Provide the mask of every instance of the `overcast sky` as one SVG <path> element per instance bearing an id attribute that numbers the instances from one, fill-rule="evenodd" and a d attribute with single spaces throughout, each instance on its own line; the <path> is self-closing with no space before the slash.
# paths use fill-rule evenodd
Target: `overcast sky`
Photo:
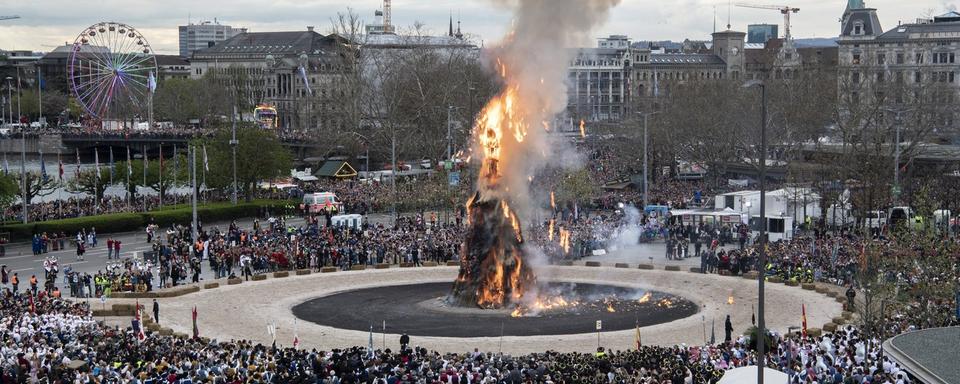
<path id="1" fill-rule="evenodd" d="M 336 13 L 351 7 L 368 22 L 373 22 L 373 14 L 381 5 L 381 0 L 0 0 L 0 12 L 22 16 L 17 20 L 0 21 L 0 48 L 48 51 L 66 42 L 72 42 L 83 28 L 100 21 L 120 21 L 139 29 L 153 46 L 156 53 L 178 53 L 177 25 L 216 18 L 222 24 L 248 28 L 252 31 L 277 31 L 305 29 L 310 24 L 319 32 L 326 34 Z M 724 29 L 728 18 L 727 0 L 623 0 L 611 15 L 607 24 L 592 34 L 597 37 L 613 34 L 625 34 L 636 40 L 659 40 L 708 39 L 713 29 L 715 11 L 717 28 Z M 393 23 L 402 28 L 420 20 L 434 33 L 446 33 L 450 11 L 455 19 L 460 15 L 463 32 L 474 34 L 486 44 L 496 42 L 510 25 L 510 12 L 488 0 L 393 0 Z M 829 37 L 838 35 L 838 21 L 847 0 L 757 0 L 756 3 L 785 3 L 801 9 L 792 19 L 794 37 Z M 955 0 L 865 0 L 868 6 L 877 8 L 883 28 L 890 29 L 900 21 L 911 22 L 920 17 L 955 9 Z M 730 9 L 730 22 L 735 30 L 745 31 L 747 23 L 782 23 L 782 15 L 772 10 L 739 8 L 735 6 Z"/>

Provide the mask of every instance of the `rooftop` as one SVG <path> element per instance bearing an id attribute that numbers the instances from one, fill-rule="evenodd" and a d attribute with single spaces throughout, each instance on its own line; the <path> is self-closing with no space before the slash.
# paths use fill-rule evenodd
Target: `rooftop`
<path id="1" fill-rule="evenodd" d="M 722 64 L 724 63 L 722 59 L 716 55 L 712 54 L 679 54 L 667 53 L 665 54 L 651 54 L 650 59 L 650 63 L 655 64 Z"/>
<path id="2" fill-rule="evenodd" d="M 328 50 L 333 50 L 336 40 L 334 36 L 325 36 L 311 30 L 304 31 L 264 32 L 245 32 L 234 36 L 227 40 L 212 47 L 197 51 L 193 55 L 200 57 L 208 55 L 233 54 L 259 54 L 292 55 L 301 53 L 316 54 L 323 53 Z"/>

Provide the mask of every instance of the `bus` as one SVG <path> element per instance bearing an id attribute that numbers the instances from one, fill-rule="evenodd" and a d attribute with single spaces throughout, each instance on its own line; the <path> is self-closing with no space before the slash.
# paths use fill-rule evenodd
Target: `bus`
<path id="1" fill-rule="evenodd" d="M 275 129 L 277 126 L 278 117 L 276 108 L 267 104 L 259 104 L 254 111 L 254 118 L 261 128 L 266 129 Z"/>

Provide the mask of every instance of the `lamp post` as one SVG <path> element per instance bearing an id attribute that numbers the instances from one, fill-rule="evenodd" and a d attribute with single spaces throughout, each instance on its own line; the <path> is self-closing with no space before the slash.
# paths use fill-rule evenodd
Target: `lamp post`
<path id="1" fill-rule="evenodd" d="M 767 112 L 767 99 L 765 85 L 761 80 L 752 80 L 744 83 L 743 88 L 759 87 L 761 95 L 761 131 L 760 136 L 761 140 L 759 153 L 760 203 L 760 228 L 758 274 L 758 302 L 757 363 L 758 371 L 757 384 L 764 384 L 763 369 L 765 365 L 765 347 L 764 343 L 765 331 L 764 302 L 764 291 L 766 256 L 765 248 L 766 242 L 766 225 L 765 204 L 766 152 L 767 142 L 766 138 Z"/>
<path id="2" fill-rule="evenodd" d="M 364 141 L 365 153 L 365 174 L 368 181 L 370 177 L 369 174 L 369 151 L 370 139 L 364 135 L 354 131 L 350 133 L 358 137 Z"/>
<path id="3" fill-rule="evenodd" d="M 232 187 L 232 204 L 236 206 L 238 202 L 237 167 L 237 148 L 239 143 L 236 136 L 236 126 L 237 108 L 234 106 L 232 118 L 232 136 L 229 144 L 232 150 L 232 174 L 233 178 Z"/>
<path id="4" fill-rule="evenodd" d="M 909 109 L 897 109 L 885 108 L 886 111 L 891 112 L 895 114 L 895 138 L 894 161 L 894 173 L 893 188 L 892 192 L 894 203 L 896 203 L 900 194 L 899 181 L 900 143 L 900 136 L 902 125 L 901 113 L 912 111 Z"/>
<path id="5" fill-rule="evenodd" d="M 639 111 L 635 113 L 643 115 L 643 204 L 645 208 L 649 204 L 648 189 L 648 117 L 659 113 L 659 111 L 649 112 L 644 113 Z"/>

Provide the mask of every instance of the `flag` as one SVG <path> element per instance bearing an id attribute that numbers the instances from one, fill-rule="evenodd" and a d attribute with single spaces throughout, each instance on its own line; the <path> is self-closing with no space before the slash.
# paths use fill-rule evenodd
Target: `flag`
<path id="1" fill-rule="evenodd" d="M 197 310 L 196 306 L 194 306 L 192 312 L 193 335 L 194 340 L 199 338 L 199 332 L 197 324 Z"/>
<path id="2" fill-rule="evenodd" d="M 209 166 L 207 152 L 204 144 L 202 148 L 203 152 L 203 159 L 204 171 L 209 172 Z"/>
<path id="3" fill-rule="evenodd" d="M 151 93 L 155 93 L 155 92 L 157 85 L 155 77 L 153 71 L 150 71 L 148 75 L 148 88 L 150 92 Z"/>
<path id="4" fill-rule="evenodd" d="M 43 157 L 43 152 L 39 150 L 39 155 L 41 167 L 41 178 L 45 183 L 48 179 L 48 176 L 46 171 L 45 164 Z"/>
<path id="5" fill-rule="evenodd" d="M 148 154 L 144 145 L 143 147 L 142 153 L 143 157 L 143 168 L 146 169 L 148 168 Z"/>
<path id="6" fill-rule="evenodd" d="M 79 150 L 77 147 L 76 152 L 76 162 L 75 177 L 79 179 L 81 163 L 80 158 Z"/>
<path id="7" fill-rule="evenodd" d="M 371 324 L 369 328 L 368 350 L 368 359 L 373 359 L 375 356 L 373 342 L 373 332 L 372 334 L 373 327 Z"/>
<path id="8" fill-rule="evenodd" d="M 270 335 L 274 344 L 275 344 L 276 340 L 276 323 L 272 322 L 267 324 L 267 331 L 268 335 Z"/>
<path id="9" fill-rule="evenodd" d="M 128 145 L 126 149 L 127 151 L 127 163 L 128 177 L 132 176 L 133 170 L 132 171 L 131 154 L 130 148 Z"/>
<path id="10" fill-rule="evenodd" d="M 655 98 L 659 96 L 658 74 L 658 73 L 655 67 L 654 69 L 653 76 L 653 87 L 654 87 L 653 91 L 653 95 Z"/>
<path id="11" fill-rule="evenodd" d="M 299 68 L 299 72 L 304 83 L 304 87 L 306 88 L 308 95 L 312 96 L 312 90 L 309 84 L 308 78 L 307 77 L 306 70 L 304 66 L 300 66 Z"/>
<path id="12" fill-rule="evenodd" d="M 807 335 L 807 321 L 805 309 L 805 305 L 806 304 L 802 303 L 802 338 L 806 339 Z"/>
<path id="13" fill-rule="evenodd" d="M 642 346 L 641 336 L 640 331 L 639 322 L 636 323 L 635 334 L 635 344 L 638 351 Z"/>
<path id="14" fill-rule="evenodd" d="M 293 347 L 294 349 L 298 348 L 298 347 L 300 343 L 298 336 L 298 325 L 297 320 L 298 319 L 294 318 L 294 334 Z"/>
<path id="15" fill-rule="evenodd" d="M 64 167 L 61 156 L 60 152 L 58 152 L 58 169 L 59 179 L 61 183 L 63 181 L 64 171 Z"/>
<path id="16" fill-rule="evenodd" d="M 715 318 L 713 318 L 711 322 L 711 328 L 710 345 L 715 344 Z"/>
<path id="17" fill-rule="evenodd" d="M 99 159 L 98 150 L 99 149 L 95 148 L 95 160 L 96 176 L 98 180 L 101 178 L 101 173 Z"/>
<path id="18" fill-rule="evenodd" d="M 109 159 L 110 177 L 110 181 L 112 185 L 113 183 L 115 173 L 114 168 L 114 157 L 112 149 L 112 145 L 110 148 L 109 146 Z"/>
<path id="19" fill-rule="evenodd" d="M 134 303 L 136 304 L 134 317 L 132 321 L 132 328 L 139 343 L 145 339 L 145 335 L 144 330 L 142 326 L 141 319 L 141 307 L 138 300 Z"/>

